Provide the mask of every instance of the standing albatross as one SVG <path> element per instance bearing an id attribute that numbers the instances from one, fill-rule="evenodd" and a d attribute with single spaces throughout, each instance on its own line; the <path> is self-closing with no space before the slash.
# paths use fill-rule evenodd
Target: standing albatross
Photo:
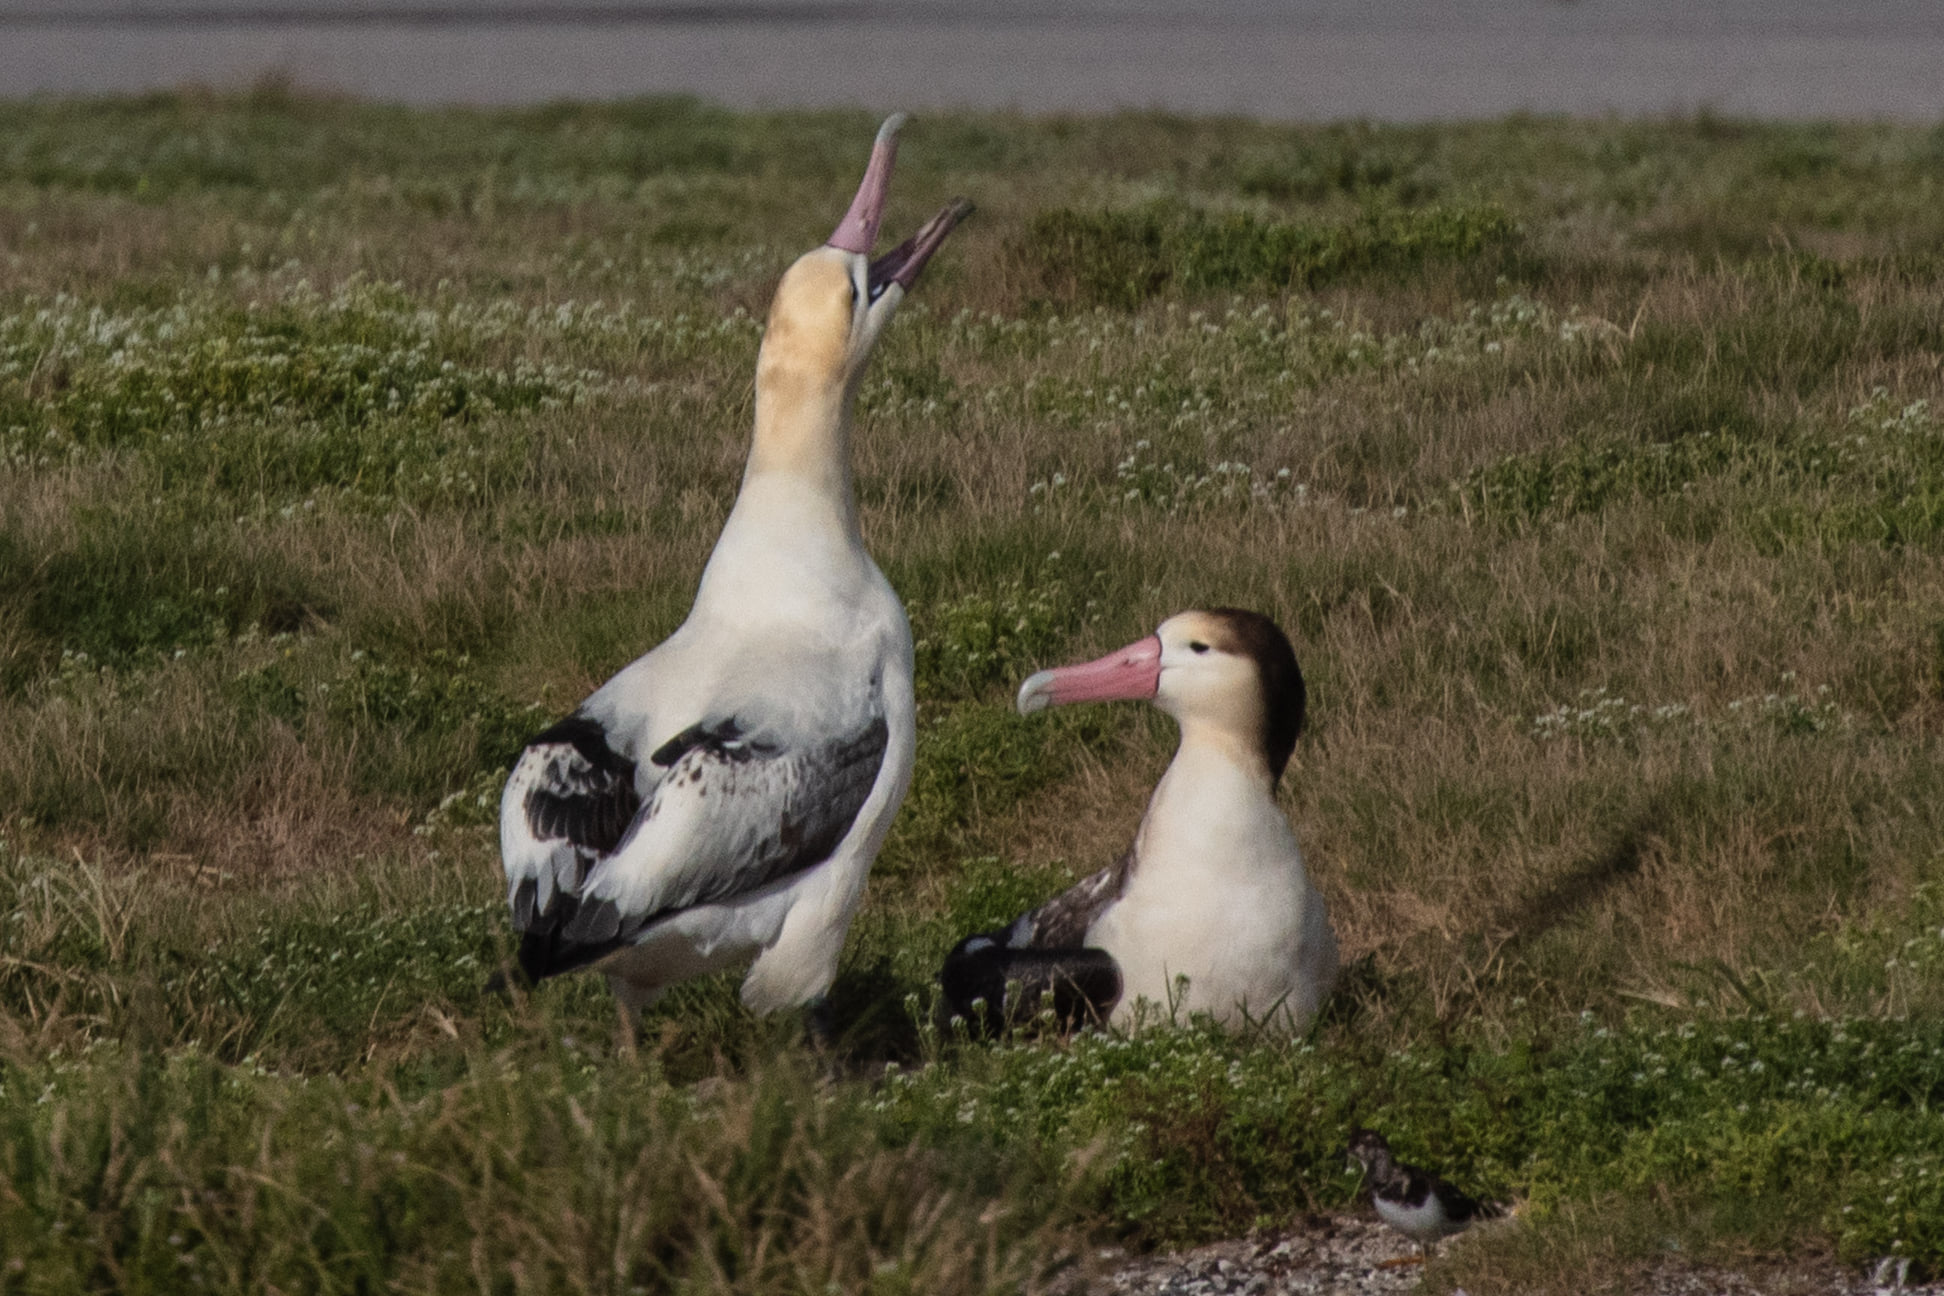
<path id="1" fill-rule="evenodd" d="M 1161 1014 L 1205 1012 L 1228 1027 L 1252 1021 L 1300 1031 L 1314 1015 L 1337 976 L 1337 948 L 1324 900 L 1308 878 L 1295 837 L 1274 795 L 1303 723 L 1306 691 L 1290 642 L 1270 619 L 1252 611 L 1219 609 L 1184 612 L 1166 620 L 1154 634 L 1095 662 L 1040 672 L 1023 683 L 1016 705 L 1023 715 L 1054 705 L 1112 699 L 1150 699 L 1180 724 L 1180 746 L 1152 796 L 1131 848 L 1120 860 L 1001 929 L 965 938 L 948 956 L 941 977 L 948 1009 L 979 1027 L 1001 1025 L 1033 1012 L 1046 993 L 1063 1021 L 1090 1016 L 1137 1025 L 1144 1000 Z"/>
<path id="2" fill-rule="evenodd" d="M 594 966 L 626 1007 L 641 1010 L 673 983 L 753 960 L 741 996 L 757 1013 L 822 1002 L 872 862 L 910 782 L 915 738 L 912 645 L 904 607 L 865 549 L 853 497 L 849 448 L 854 393 L 874 346 L 901 300 L 970 204 L 955 200 L 895 250 L 871 260 L 903 121 L 900 114 L 883 123 L 857 196 L 827 244 L 796 260 L 778 284 L 757 362 L 754 436 L 739 496 L 704 571 L 689 617 L 667 640 L 619 672 L 566 718 L 531 739 L 512 770 L 501 801 L 501 846 L 521 970 L 531 981 Z"/>

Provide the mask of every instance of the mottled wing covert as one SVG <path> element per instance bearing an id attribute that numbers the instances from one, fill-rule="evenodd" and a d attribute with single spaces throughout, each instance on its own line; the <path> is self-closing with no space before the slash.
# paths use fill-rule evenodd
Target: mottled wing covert
<path id="1" fill-rule="evenodd" d="M 659 747 L 648 759 L 663 771 L 646 801 L 630 814 L 622 830 L 607 837 L 613 822 L 589 806 L 577 807 L 578 822 L 603 829 L 603 845 L 573 886 L 560 885 L 552 904 L 537 901 L 531 913 L 523 915 L 516 887 L 515 922 L 523 934 L 520 962 L 534 979 L 585 965 L 630 942 L 647 924 L 683 909 L 732 899 L 824 862 L 845 838 L 875 784 L 889 740 L 884 716 L 874 713 L 851 734 L 794 743 L 780 734 L 733 714 L 692 725 Z"/>

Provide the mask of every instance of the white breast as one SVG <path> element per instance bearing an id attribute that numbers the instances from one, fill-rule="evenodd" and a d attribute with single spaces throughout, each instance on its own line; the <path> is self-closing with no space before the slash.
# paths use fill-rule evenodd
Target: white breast
<path id="1" fill-rule="evenodd" d="M 629 756 L 645 755 L 694 720 L 694 699 L 736 698 L 762 702 L 775 711 L 796 711 L 813 727 L 824 717 L 836 722 L 857 703 L 864 684 L 891 664 L 910 662 L 910 632 L 902 603 L 833 505 L 788 483 L 760 478 L 747 483 L 705 569 L 690 616 L 665 642 L 617 674 L 588 700 L 587 710 L 635 739 Z"/>
<path id="2" fill-rule="evenodd" d="M 761 1013 L 803 1002 L 829 986 L 851 917 L 862 898 L 865 877 L 912 776 L 915 742 L 911 638 L 901 602 L 862 548 L 833 527 L 814 527 L 787 496 L 773 510 L 747 513 L 748 490 L 709 563 L 690 617 L 666 642 L 610 680 L 583 708 L 606 727 L 638 762 L 637 786 L 645 801 L 665 771 L 646 757 L 707 713 L 735 714 L 795 734 L 852 734 L 870 714 L 881 714 L 889 738 L 875 784 L 842 844 L 823 865 L 729 900 L 681 910 L 601 966 L 625 1001 L 640 1008 L 669 983 L 753 959 L 742 998 Z M 775 532 L 799 526 L 800 543 L 778 544 Z"/>
<path id="3" fill-rule="evenodd" d="M 1427 1192 L 1424 1202 L 1415 1207 L 1407 1206 L 1378 1197 L 1372 1201 L 1379 1216 L 1384 1222 L 1413 1240 L 1422 1244 L 1432 1243 L 1454 1231 L 1440 1207 L 1435 1193 Z"/>
<path id="4" fill-rule="evenodd" d="M 1086 941 L 1115 955 L 1125 988 L 1114 1022 L 1125 1026 L 1136 1020 L 1140 998 L 1149 1001 L 1148 1014 L 1207 1012 L 1228 1026 L 1266 1019 L 1299 1031 L 1314 1014 L 1335 978 L 1336 952 L 1324 900 L 1309 882 L 1294 835 L 1262 781 L 1219 755 L 1184 747 L 1157 788 L 1137 839 L 1134 871 L 1126 892 L 1095 921 Z"/>

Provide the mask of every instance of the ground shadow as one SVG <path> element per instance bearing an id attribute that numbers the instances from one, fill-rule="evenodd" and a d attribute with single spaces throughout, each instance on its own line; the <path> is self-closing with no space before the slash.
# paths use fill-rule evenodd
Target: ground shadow
<path id="1" fill-rule="evenodd" d="M 1497 938 L 1498 951 L 1502 954 L 1533 942 L 1592 906 L 1611 891 L 1639 874 L 1649 847 L 1665 817 L 1657 799 L 1636 814 L 1611 843 L 1597 855 L 1567 870 L 1543 891 L 1520 902 L 1493 918 L 1483 929 L 1487 939 Z"/>
<path id="2" fill-rule="evenodd" d="M 910 1063 L 920 1058 L 921 1044 L 918 1022 L 906 1003 L 907 997 L 919 987 L 896 975 L 885 958 L 866 965 L 846 967 L 840 972 L 828 995 L 831 1030 L 837 1054 L 847 1066 L 869 1068 L 888 1062 Z"/>

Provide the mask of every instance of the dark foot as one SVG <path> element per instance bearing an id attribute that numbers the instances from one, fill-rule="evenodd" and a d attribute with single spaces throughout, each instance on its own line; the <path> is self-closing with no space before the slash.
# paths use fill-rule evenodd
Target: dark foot
<path id="1" fill-rule="evenodd" d="M 516 966 L 503 966 L 491 974 L 482 987 L 482 995 L 513 999 L 515 990 L 530 991 L 534 985 Z"/>
<path id="2" fill-rule="evenodd" d="M 836 1050 L 837 1042 L 834 1013 L 827 997 L 820 995 L 805 1005 L 805 1026 L 807 1040 L 814 1051 L 826 1057 L 833 1056 Z"/>

